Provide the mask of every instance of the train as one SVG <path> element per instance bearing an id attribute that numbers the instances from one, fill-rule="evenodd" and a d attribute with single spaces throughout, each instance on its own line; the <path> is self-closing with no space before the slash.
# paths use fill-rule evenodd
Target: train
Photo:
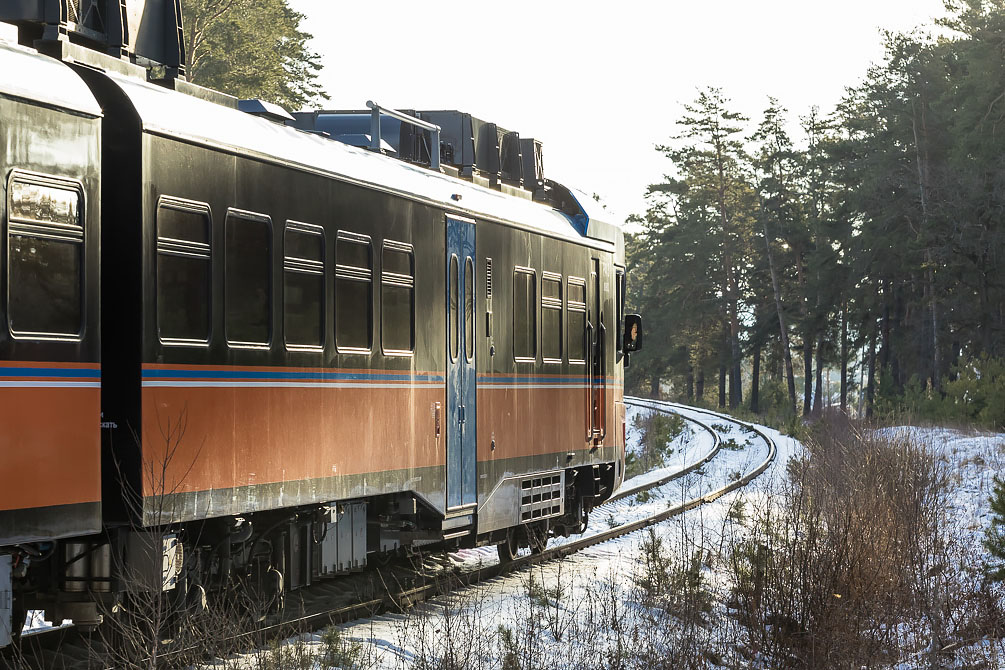
<path id="1" fill-rule="evenodd" d="M 31 609 L 91 630 L 138 589 L 182 607 L 199 607 L 235 583 L 251 583 L 270 608 L 282 607 L 285 595 L 391 555 L 423 548 L 497 545 L 501 560 L 511 560 L 522 547 L 539 552 L 551 537 L 584 531 L 590 511 L 613 494 L 625 476 L 624 368 L 641 343 L 641 317 L 625 314 L 626 272 L 624 234 L 590 199 L 544 177 L 541 143 L 455 110 L 322 110 L 294 114 L 259 100 L 242 101 L 184 80 L 180 4 L 47 0 L 5 5 L 0 14 L 10 30 L 0 34 L 0 296 L 0 647 L 11 644 Z M 96 25 L 90 8 L 100 4 L 121 19 Z"/>

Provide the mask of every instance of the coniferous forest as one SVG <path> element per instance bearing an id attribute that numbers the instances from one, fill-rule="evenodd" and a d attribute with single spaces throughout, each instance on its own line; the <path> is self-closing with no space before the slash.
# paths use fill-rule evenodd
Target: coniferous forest
<path id="1" fill-rule="evenodd" d="M 834 405 L 863 416 L 909 413 L 921 417 L 1005 426 L 1005 19 L 1005 0 L 969 0 L 946 3 L 949 12 L 932 33 L 887 34 L 884 58 L 871 67 L 833 110 L 814 109 L 794 120 L 781 101 L 770 97 L 760 118 L 747 118 L 733 110 L 727 91 L 707 87 L 685 106 L 675 134 L 658 150 L 666 155 L 668 176 L 648 188 L 648 209 L 628 242 L 631 307 L 646 316 L 646 344 L 626 372 L 628 390 L 784 417 L 814 414 Z"/>

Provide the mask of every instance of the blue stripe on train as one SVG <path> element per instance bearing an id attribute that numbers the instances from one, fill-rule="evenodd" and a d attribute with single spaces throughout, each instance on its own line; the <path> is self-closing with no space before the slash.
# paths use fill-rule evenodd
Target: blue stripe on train
<path id="1" fill-rule="evenodd" d="M 32 377 L 55 378 L 90 379 L 100 379 L 102 371 L 95 369 L 40 368 L 8 367 L 0 367 L 0 377 Z"/>

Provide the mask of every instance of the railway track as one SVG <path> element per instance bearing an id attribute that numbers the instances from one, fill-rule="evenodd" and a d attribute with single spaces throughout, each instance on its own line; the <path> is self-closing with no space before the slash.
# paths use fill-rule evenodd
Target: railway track
<path id="1" fill-rule="evenodd" d="M 668 402 L 626 397 L 626 405 L 676 414 L 713 438 L 711 447 L 696 459 L 673 472 L 653 480 L 622 488 L 597 510 L 647 491 L 651 491 L 700 470 L 722 452 L 723 441 L 712 422 L 723 422 L 740 426 L 763 442 L 767 454 L 754 468 L 712 491 L 700 494 L 651 515 L 614 526 L 603 531 L 548 548 L 538 553 L 523 554 L 506 564 L 490 564 L 464 570 L 453 566 L 445 553 L 413 557 L 413 561 L 402 561 L 313 587 L 287 603 L 287 615 L 280 620 L 268 620 L 251 634 L 236 635 L 227 640 L 235 647 L 322 628 L 330 624 L 371 617 L 381 612 L 405 610 L 415 604 L 455 590 L 519 571 L 529 566 L 561 558 L 659 523 L 716 500 L 749 484 L 769 467 L 776 455 L 775 442 L 756 426 L 716 412 Z M 99 655 L 101 644 L 95 645 L 71 629 L 59 630 L 25 636 L 20 655 L 3 654 L 0 661 L 19 668 L 96 668 L 93 659 L 96 645 Z M 171 650 L 164 656 L 182 655 L 189 650 Z M 19 661 L 20 665 L 11 665 L 8 656 Z M 709 417 L 707 422 L 694 416 Z M 289 616 L 291 610 L 301 614 Z"/>

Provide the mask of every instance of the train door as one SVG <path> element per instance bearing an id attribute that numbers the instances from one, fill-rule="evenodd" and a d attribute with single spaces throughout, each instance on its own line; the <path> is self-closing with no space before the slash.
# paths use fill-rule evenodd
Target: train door
<path id="1" fill-rule="evenodd" d="M 589 410 L 590 433 L 594 442 L 602 442 L 606 437 L 606 353 L 607 339 L 606 318 L 602 311 L 603 299 L 602 290 L 603 282 L 601 262 L 599 258 L 591 258 L 587 315 L 588 326 Z"/>
<path id="2" fill-rule="evenodd" d="M 476 504 L 476 406 L 475 323 L 474 306 L 476 232 L 474 222 L 448 216 L 446 228 L 446 243 L 447 291 L 446 300 L 447 334 L 447 478 L 446 485 L 448 510 Z"/>

